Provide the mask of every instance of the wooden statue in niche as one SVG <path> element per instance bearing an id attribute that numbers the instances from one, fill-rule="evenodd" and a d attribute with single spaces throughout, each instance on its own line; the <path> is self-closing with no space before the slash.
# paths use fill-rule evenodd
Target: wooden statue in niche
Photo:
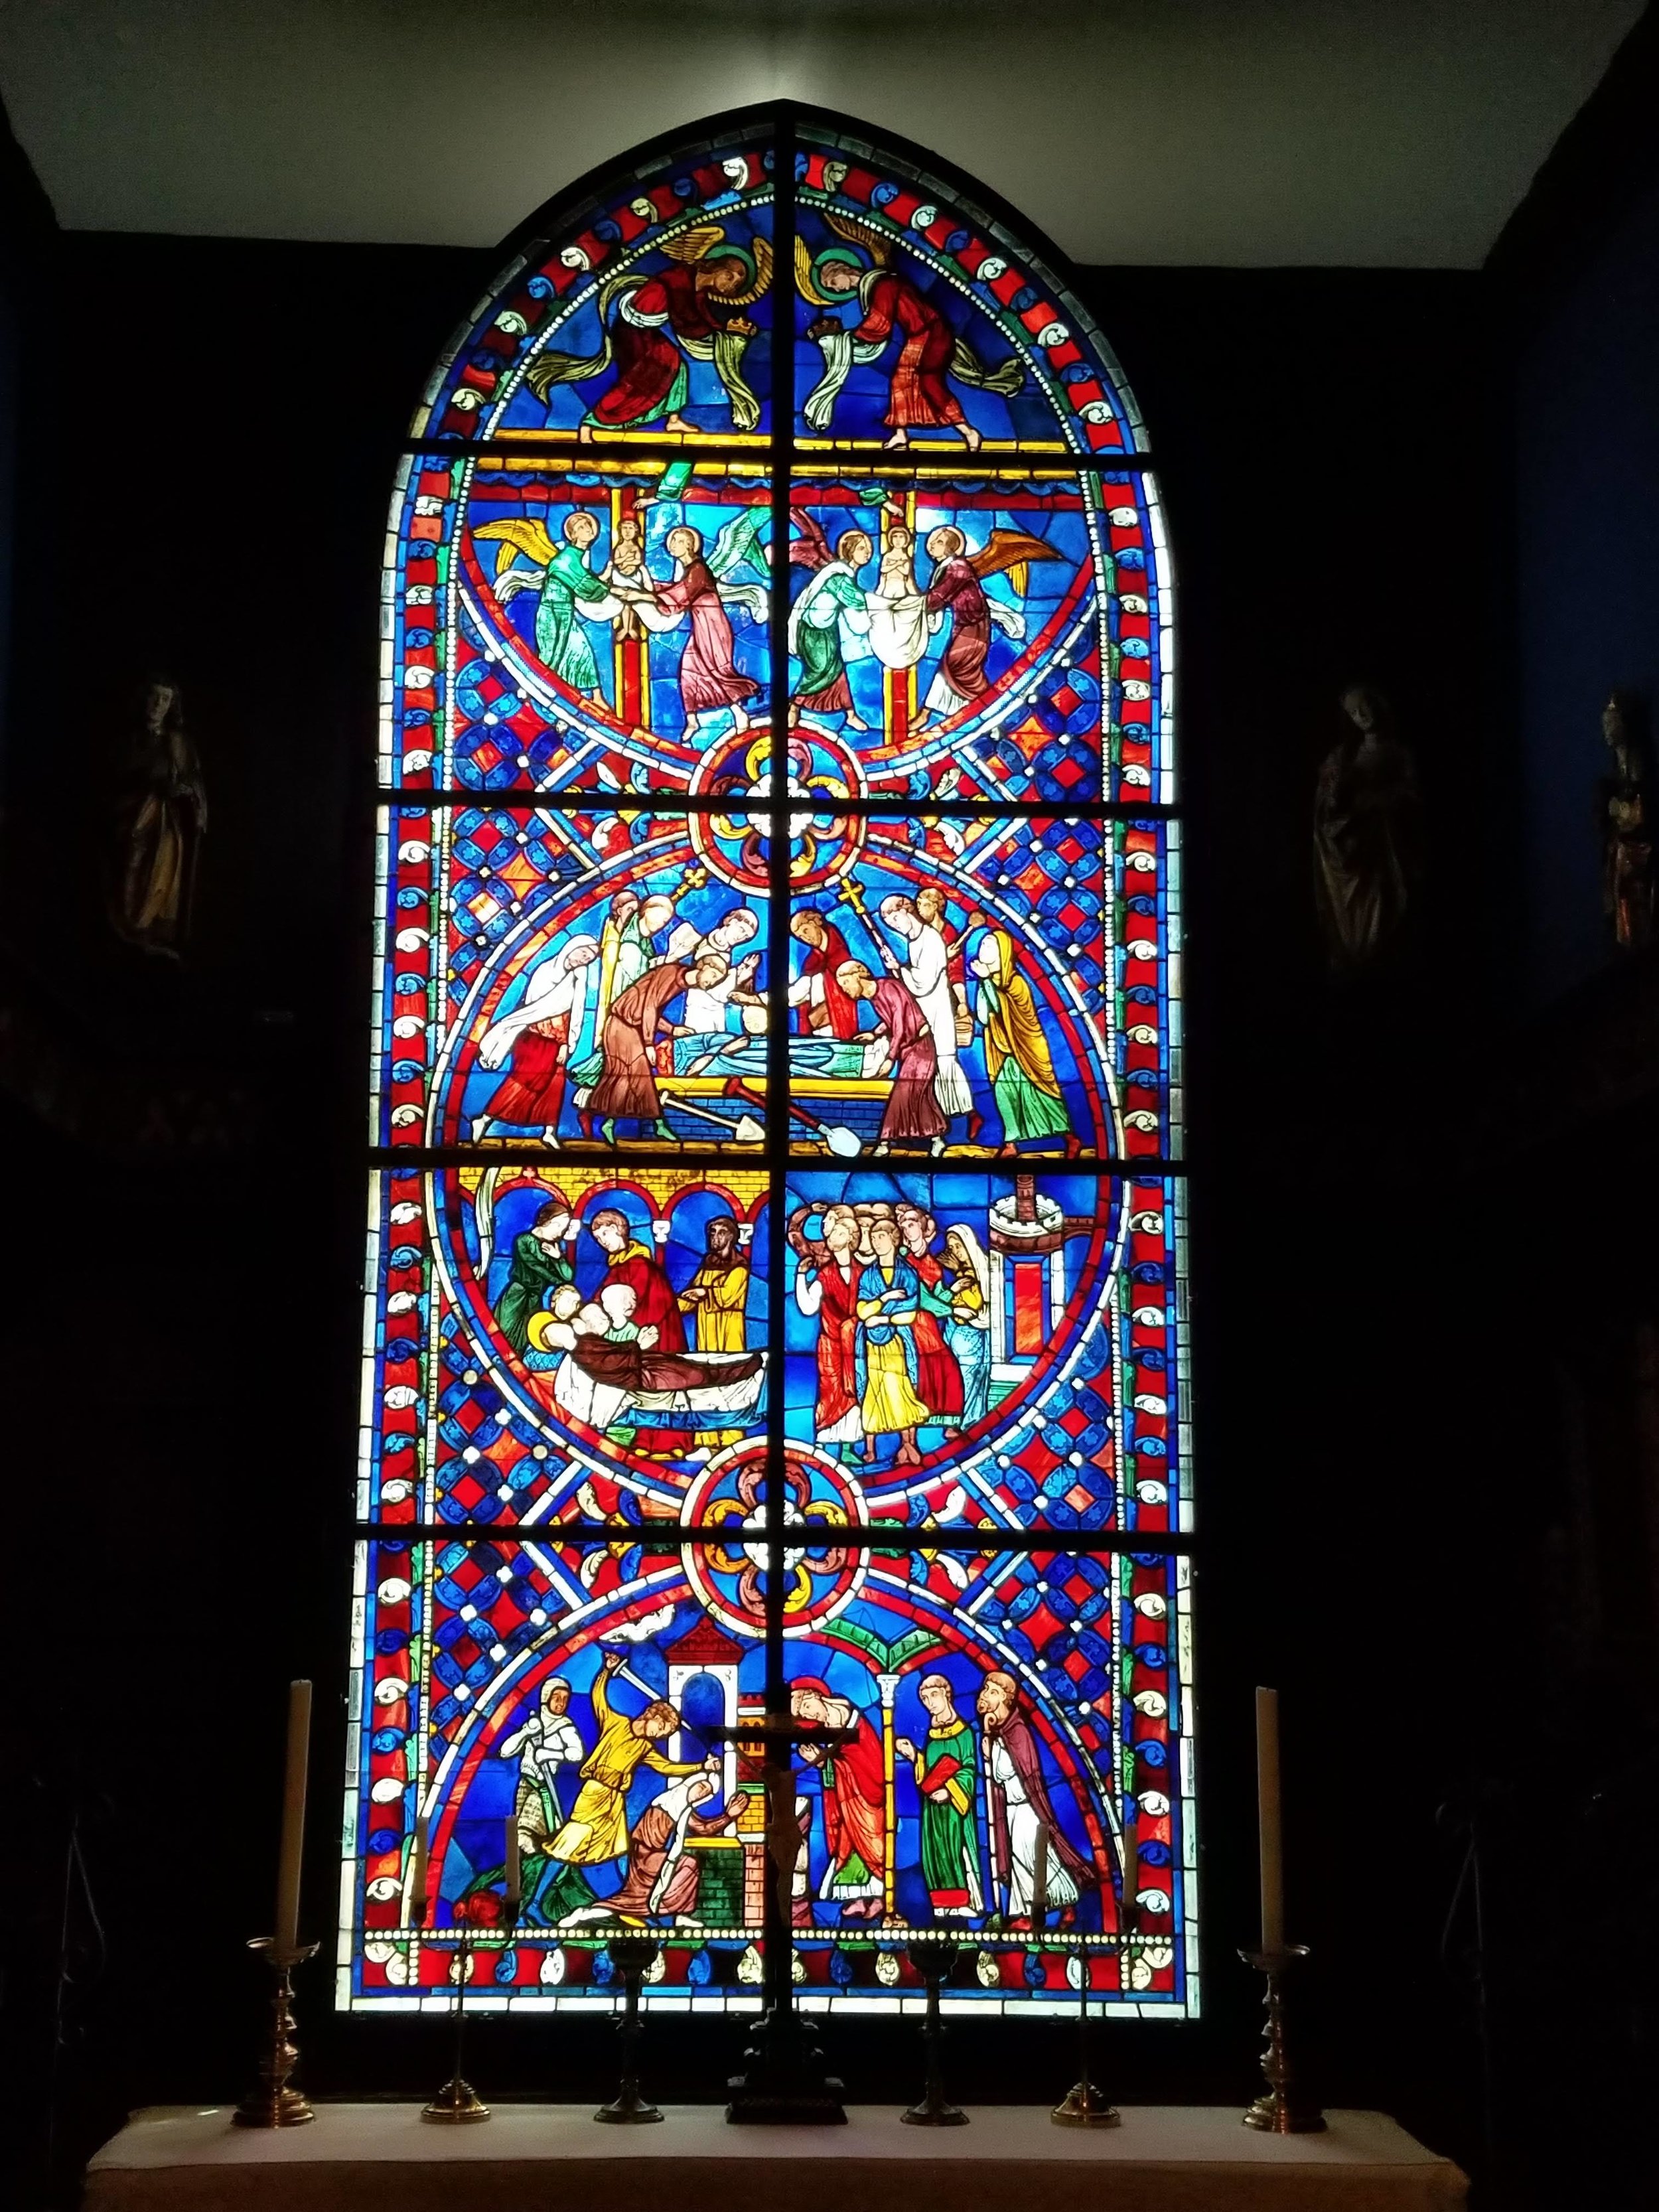
<path id="1" fill-rule="evenodd" d="M 1638 950 L 1653 940 L 1655 909 L 1654 856 L 1644 746 L 1642 738 L 1643 703 L 1630 693 L 1615 690 L 1608 698 L 1601 715 L 1602 733 L 1612 757 L 1611 773 L 1601 780 L 1600 808 L 1603 854 L 1603 907 L 1610 920 L 1615 941 L 1624 950 Z"/>
<path id="2" fill-rule="evenodd" d="M 1407 915 L 1421 872 L 1420 805 L 1414 765 L 1409 750 L 1395 732 L 1392 710 L 1382 693 L 1356 684 L 1344 691 L 1340 703 L 1350 726 L 1321 765 L 1315 798 L 1313 826 L 1316 902 L 1332 968 L 1352 970 L 1373 963 L 1397 936 Z"/>
<path id="3" fill-rule="evenodd" d="M 135 725 L 120 742 L 115 771 L 109 909 L 116 934 L 144 951 L 176 959 L 182 957 L 190 933 L 200 846 L 207 826 L 207 805 L 198 755 L 185 731 L 179 687 L 170 677 L 157 675 L 148 681 Z"/>

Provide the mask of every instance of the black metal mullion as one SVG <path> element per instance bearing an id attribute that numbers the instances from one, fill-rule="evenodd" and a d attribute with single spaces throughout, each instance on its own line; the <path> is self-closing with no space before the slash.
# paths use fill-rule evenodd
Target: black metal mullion
<path id="1" fill-rule="evenodd" d="M 741 793 L 696 793 L 666 787 L 639 792 L 577 786 L 544 793 L 528 787 L 485 790 L 384 787 L 376 791 L 375 805 L 410 811 L 476 808 L 481 811 L 568 815 L 622 811 L 632 814 L 674 814 L 766 811 L 763 801 L 749 806 Z M 1184 810 L 1177 804 L 1149 801 L 1056 799 L 914 799 L 901 793 L 878 793 L 861 799 L 840 799 L 811 811 L 831 815 L 909 822 L 920 817 L 978 820 L 991 823 L 1016 819 L 1063 822 L 1085 820 L 1140 822 L 1179 820 Z"/>
<path id="2" fill-rule="evenodd" d="M 1050 1527 L 1021 1529 L 886 1527 L 876 1522 L 833 1530 L 836 1548 L 874 1554 L 933 1552 L 984 1556 L 1006 1552 L 1043 1552 L 1108 1556 L 1119 1553 L 1178 1557 L 1195 1555 L 1206 1547 L 1197 1532 L 1083 1530 Z M 553 1548 L 627 1543 L 647 1553 L 670 1553 L 693 1542 L 730 1546 L 732 1524 L 655 1522 L 647 1529 L 635 1523 L 393 1523 L 364 1521 L 356 1523 L 357 1540 L 379 1542 L 544 1543 Z"/>
<path id="3" fill-rule="evenodd" d="M 569 473 L 609 473 L 635 462 L 684 461 L 767 470 L 776 451 L 778 427 L 775 420 L 771 441 L 744 445 L 717 439 L 551 444 L 511 435 L 485 441 L 422 440 L 406 441 L 395 449 L 398 457 L 417 459 L 501 459 L 527 466 L 547 462 Z M 1061 447 L 1007 447 L 969 453 L 965 448 L 908 447 L 901 459 L 884 445 L 854 447 L 805 447 L 798 454 L 802 470 L 888 475 L 923 472 L 994 477 L 1043 470 L 1079 477 L 1155 474 L 1158 465 L 1149 453 L 1085 454 Z M 793 329 L 784 371 L 793 380 Z M 779 283 L 793 278 L 779 266 Z M 787 427 L 793 452 L 793 422 Z"/>
<path id="4" fill-rule="evenodd" d="M 370 1170 L 431 1173 L 463 1166 L 514 1164 L 593 1165 L 612 1160 L 626 1169 L 769 1167 L 773 1156 L 769 1141 L 744 1152 L 720 1139 L 687 1140 L 680 1146 L 610 1147 L 571 1139 L 550 1156 L 547 1145 L 532 1140 L 503 1140 L 486 1146 L 378 1146 L 368 1149 Z M 1189 1171 L 1186 1160 L 1159 1156 L 992 1155 L 971 1157 L 894 1154 L 872 1165 L 872 1172 L 895 1174 L 921 1168 L 931 1176 L 972 1176 L 1011 1178 L 1017 1175 L 1060 1175 L 1103 1181 L 1183 1176 Z M 788 1165 L 796 1170 L 830 1169 L 832 1163 L 825 1152 L 801 1148 L 789 1154 Z"/>
<path id="5" fill-rule="evenodd" d="M 765 1155 L 768 1173 L 767 1419 L 763 1499 L 767 1567 L 764 1581 L 764 1704 L 768 1719 L 781 1726 L 791 1710 L 784 1650 L 786 1457 L 785 1446 L 785 1364 L 786 1179 L 788 1167 L 790 902 L 792 856 L 788 798 L 790 500 L 793 453 L 793 328 L 795 209 L 793 112 L 781 105 L 774 131 L 773 209 L 771 574 L 769 644 L 768 1006 Z M 793 1941 L 789 1920 L 778 1901 L 775 1872 L 769 1859 L 764 1889 L 763 1987 L 766 2011 L 775 2019 L 788 2014 L 792 2001 Z M 769 1796 L 776 1790 L 775 1761 L 793 1769 L 791 1750 L 769 1741 Z"/>

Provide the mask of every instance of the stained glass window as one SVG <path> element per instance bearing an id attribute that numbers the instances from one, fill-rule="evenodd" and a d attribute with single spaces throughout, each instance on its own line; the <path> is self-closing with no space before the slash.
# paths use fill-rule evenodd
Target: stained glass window
<path id="1" fill-rule="evenodd" d="M 647 2003 L 750 2010 L 781 1947 L 799 2003 L 835 2013 L 896 2008 L 916 1986 L 908 1938 L 948 1928 L 971 1953 L 953 2002 L 1017 2017 L 1075 2005 L 1178 2018 L 1198 2009 L 1177 806 L 1173 777 L 1170 561 L 1145 431 L 1121 371 L 1054 260 L 965 181 L 817 112 L 782 107 L 642 154 L 546 211 L 439 368 L 412 423 L 386 538 L 359 1535 L 338 1988 L 344 2006 L 394 2011 L 442 1997 L 468 1930 L 477 2003 L 515 2010 L 612 2005 L 607 1936 L 635 1924 L 663 1936 Z M 771 1892 L 759 1727 L 837 1733 L 795 1747 L 787 1893 Z M 524 1911 L 504 1919 L 508 1838 L 523 1866 Z"/>

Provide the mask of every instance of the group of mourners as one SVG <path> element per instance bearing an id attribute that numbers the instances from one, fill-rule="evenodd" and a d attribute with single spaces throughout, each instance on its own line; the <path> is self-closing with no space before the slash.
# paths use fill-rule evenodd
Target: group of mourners
<path id="1" fill-rule="evenodd" d="M 843 1458 L 875 1462 L 882 1438 L 897 1438 L 896 1465 L 920 1466 L 917 1431 L 932 1425 L 946 1433 L 974 1428 L 989 1412 L 991 1288 L 988 1258 L 974 1228 L 964 1221 L 947 1224 L 942 1239 L 936 1220 L 914 1204 L 874 1201 L 831 1205 L 818 1218 L 818 1233 L 808 1236 L 809 1211 L 799 1209 L 788 1223 L 788 1238 L 798 1259 L 793 1297 L 800 1312 L 817 1318 L 816 1433 L 819 1444 L 839 1449 Z"/>

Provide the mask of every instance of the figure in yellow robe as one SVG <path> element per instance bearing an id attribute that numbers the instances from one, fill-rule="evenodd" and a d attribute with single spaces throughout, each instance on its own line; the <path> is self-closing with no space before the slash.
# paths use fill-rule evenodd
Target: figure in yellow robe
<path id="1" fill-rule="evenodd" d="M 737 1222 L 729 1215 L 717 1215 L 707 1224 L 705 1256 L 677 1300 L 681 1310 L 694 1316 L 696 1350 L 700 1352 L 729 1352 L 746 1350 L 746 1306 L 750 1270 L 738 1255 Z M 696 1432 L 697 1449 L 709 1451 L 741 1438 L 741 1430 L 726 1429 Z"/>
<path id="2" fill-rule="evenodd" d="M 1068 1115 L 1030 984 L 1018 971 L 1012 938 L 1006 931 L 989 930 L 972 961 L 974 975 L 980 979 L 976 1010 L 982 1030 L 987 1071 L 990 1077 L 1006 1148 L 1027 1139 L 1069 1134 Z"/>
<path id="3" fill-rule="evenodd" d="M 592 1709 L 599 1732 L 597 1744 L 580 1768 L 580 1785 L 571 1814 L 548 1846 L 548 1857 L 579 1868 L 623 1856 L 628 1848 L 627 1793 L 638 1768 L 642 1764 L 669 1778 L 699 1771 L 703 1761 L 675 1762 L 653 1746 L 681 1729 L 681 1716 L 673 1705 L 659 1698 L 635 1717 L 618 1712 L 610 1705 L 609 1680 L 625 1659 L 621 1653 L 607 1653 L 592 1690 Z"/>

